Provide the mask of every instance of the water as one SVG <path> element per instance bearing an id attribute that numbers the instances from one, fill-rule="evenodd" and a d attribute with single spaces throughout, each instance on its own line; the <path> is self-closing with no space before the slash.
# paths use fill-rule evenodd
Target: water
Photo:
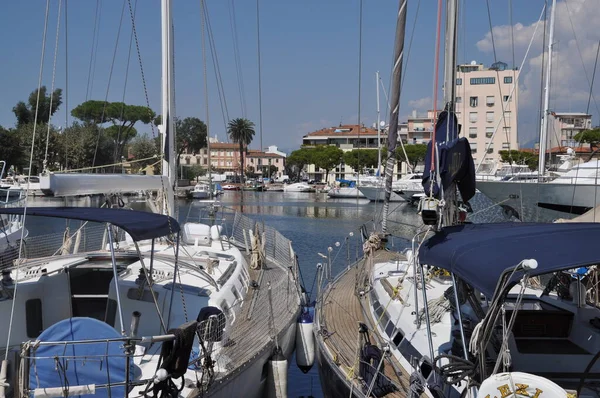
<path id="1" fill-rule="evenodd" d="M 317 264 L 332 261 L 332 276 L 337 275 L 342 269 L 362 255 L 360 232 L 360 226 L 367 224 L 367 231 L 373 230 L 374 222 L 381 216 L 382 204 L 372 203 L 366 200 L 330 199 L 325 194 L 270 192 L 244 192 L 244 202 L 241 204 L 241 192 L 226 192 L 221 198 L 222 205 L 242 211 L 247 215 L 276 229 L 293 242 L 293 247 L 299 258 L 300 268 L 305 287 L 311 294 L 314 287 Z M 390 249 L 401 250 L 408 246 L 417 229 L 422 224 L 415 207 L 405 203 L 390 203 L 389 230 L 393 235 L 390 239 Z M 288 393 L 290 397 L 322 397 L 318 373 L 317 364 L 305 375 L 296 367 L 295 358 L 289 358 L 289 370 Z M 506 219 L 501 210 L 491 207 L 491 202 L 479 194 L 473 201 L 472 219 L 476 222 L 502 221 Z M 65 231 L 65 220 L 30 217 L 27 224 L 31 236 Z M 54 198 L 30 198 L 30 206 L 97 206 L 101 203 L 99 199 L 77 198 L 67 200 Z M 197 206 L 198 202 L 179 200 L 177 204 L 180 221 L 184 220 L 190 211 L 190 206 Z M 328 248 L 332 249 L 327 259 Z M 311 299 L 315 298 L 313 293 Z"/>

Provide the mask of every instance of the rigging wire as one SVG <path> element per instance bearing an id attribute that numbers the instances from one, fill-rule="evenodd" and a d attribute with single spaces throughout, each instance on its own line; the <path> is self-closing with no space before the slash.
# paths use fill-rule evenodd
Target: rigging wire
<path id="1" fill-rule="evenodd" d="M 206 53 L 206 46 L 205 37 L 207 13 L 206 12 L 206 0 L 200 0 L 201 12 L 201 33 L 202 49 L 203 71 L 203 75 L 205 107 L 205 116 L 206 120 L 205 122 L 207 130 L 207 142 L 210 137 L 210 133 L 209 126 L 210 128 L 209 118 L 208 87 L 207 76 Z M 210 146 L 209 148 L 209 160 L 210 158 Z M 208 165 L 210 171 L 211 164 Z"/>
<path id="2" fill-rule="evenodd" d="M 442 6 L 442 0 L 438 0 L 437 18 L 436 27 L 436 34 L 434 70 L 433 83 L 434 81 L 433 90 L 433 118 L 432 123 L 433 127 L 432 140 L 431 138 L 432 144 L 431 170 L 436 170 L 435 163 L 436 132 L 437 110 L 437 102 L 439 78 L 439 65 L 440 61 L 439 58 L 441 38 L 441 20 L 443 7 Z M 432 190 L 433 188 L 433 184 L 431 184 Z"/>
<path id="3" fill-rule="evenodd" d="M 359 14 L 358 37 L 358 102 L 357 125 L 357 147 L 360 148 L 361 119 L 361 96 L 362 92 L 361 88 L 362 78 L 362 35 L 363 13 L 363 0 L 359 0 Z M 356 185 L 359 186 L 360 184 L 360 152 L 357 152 L 357 180 Z M 357 188 L 356 195 L 356 200 L 357 198 L 356 206 L 358 206 L 358 201 L 360 192 Z"/>
<path id="4" fill-rule="evenodd" d="M 50 136 L 51 125 L 50 123 L 52 116 L 52 109 L 54 96 L 54 92 L 56 72 L 56 66 L 59 48 L 60 28 L 60 24 L 62 13 L 62 0 L 59 0 L 58 5 L 57 21 L 55 43 L 52 72 L 52 77 L 50 94 L 49 113 L 48 111 L 47 129 L 45 150 L 43 164 L 43 171 L 44 175 L 47 171 L 47 165 L 48 151 Z M 29 180 L 28 185 L 29 187 Z"/>
<path id="5" fill-rule="evenodd" d="M 208 8 L 206 3 L 204 3 L 205 16 L 207 25 L 208 36 L 209 40 L 209 46 L 211 53 L 213 64 L 213 69 L 215 74 L 215 78 L 217 83 L 217 87 L 225 131 L 227 131 L 227 121 L 230 120 L 223 82 L 222 76 L 221 74 L 217 51 L 211 24 L 209 14 Z"/>
<path id="6" fill-rule="evenodd" d="M 240 98 L 240 104 L 242 117 L 246 117 L 247 112 L 245 91 L 242 68 L 241 59 L 240 55 L 239 48 L 236 18 L 235 8 L 235 4 L 234 0 L 230 0 L 229 4 L 229 9 L 230 25 L 233 43 L 234 57 L 237 78 L 238 90 Z M 227 141 L 229 141 L 229 137 L 226 133 Z"/>
<path id="7" fill-rule="evenodd" d="M 116 37 L 111 64 L 109 72 L 107 87 L 105 94 L 104 103 L 100 120 L 103 123 L 105 115 L 106 114 L 107 102 L 110 89 L 116 56 L 123 20 L 125 9 L 126 1 L 124 0 L 123 4 Z M 95 165 L 100 138 L 100 132 L 98 132 L 97 137 L 92 166 L 96 166 Z M 117 154 L 118 144 L 120 137 L 121 128 L 119 128 L 117 139 L 116 147 L 114 152 L 115 163 Z"/>
<path id="8" fill-rule="evenodd" d="M 569 8 L 568 1 L 564 0 L 565 5 L 567 9 L 567 15 L 568 15 L 576 46 L 578 53 L 587 82 L 590 87 L 590 97 L 593 101 L 597 111 L 600 115 L 600 109 L 597 102 L 591 90 L 591 84 L 583 58 L 576 33 L 574 27 L 573 22 L 571 16 L 571 12 Z"/>
<path id="9" fill-rule="evenodd" d="M 93 89 L 93 83 L 94 79 L 96 62 L 96 58 L 99 36 L 102 7 L 102 0 L 96 0 L 96 6 L 94 24 L 92 39 L 92 43 L 90 56 L 90 60 L 88 70 L 88 80 L 87 84 L 85 100 L 88 101 L 89 97 L 92 93 Z"/>
<path id="10" fill-rule="evenodd" d="M 590 103 L 592 96 L 592 92 L 596 73 L 598 61 L 598 57 L 600 52 L 600 39 L 598 43 L 597 49 L 594 66 L 591 82 L 590 87 L 590 91 L 587 104 L 586 110 L 586 114 L 589 114 Z"/>
<path id="11" fill-rule="evenodd" d="M 66 130 L 69 126 L 69 88 L 68 81 L 69 83 L 68 54 L 68 0 L 64 0 L 64 21 L 65 43 L 65 96 L 64 94 L 65 102 L 65 123 L 63 133 L 64 134 Z M 67 140 L 65 140 L 65 169 L 68 169 L 68 151 Z"/>
<path id="12" fill-rule="evenodd" d="M 259 109 L 259 113 L 260 147 L 260 151 L 264 150 L 263 149 L 263 131 L 262 108 L 262 99 L 261 68 L 261 52 L 260 29 L 260 13 L 259 4 L 260 0 L 256 0 L 256 10 L 257 32 L 257 49 L 258 71 L 258 89 Z"/>
<path id="13" fill-rule="evenodd" d="M 46 43 L 48 27 L 50 0 L 46 0 L 46 5 L 42 43 L 40 66 L 38 78 L 38 85 L 35 111 L 29 162 L 28 177 L 28 186 L 31 178 L 34 150 L 35 146 L 36 130 L 39 111 L 40 97 L 40 92 L 42 84 L 43 70 L 45 55 Z M 25 235 L 25 228 L 22 228 L 19 246 L 18 266 L 16 267 L 14 288 L 9 321 L 5 353 L 4 354 L 4 361 L 8 360 L 9 350 L 15 311 L 15 305 L 18 288 L 19 274 L 21 266 L 21 260 L 23 253 L 23 246 Z M 25 200 L 22 223 L 24 226 L 27 218 L 28 195 L 26 195 Z"/>

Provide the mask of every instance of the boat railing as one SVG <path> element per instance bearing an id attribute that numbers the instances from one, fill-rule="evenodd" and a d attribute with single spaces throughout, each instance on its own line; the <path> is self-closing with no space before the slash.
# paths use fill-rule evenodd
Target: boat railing
<path id="1" fill-rule="evenodd" d="M 0 207 L 21 207 L 25 199 L 25 192 L 20 189 L 0 189 Z"/>

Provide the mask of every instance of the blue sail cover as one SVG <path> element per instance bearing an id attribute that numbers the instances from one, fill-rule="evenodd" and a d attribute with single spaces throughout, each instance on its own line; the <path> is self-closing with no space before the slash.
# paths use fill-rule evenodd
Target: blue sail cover
<path id="1" fill-rule="evenodd" d="M 600 264 L 600 253 L 595 245 L 600 241 L 600 223 L 496 223 L 494 224 L 468 224 L 446 227 L 424 242 L 419 251 L 419 259 L 420 263 L 445 269 L 455 274 L 470 285 L 479 290 L 488 297 L 492 296 L 499 278 L 506 268 L 513 267 L 525 259 L 536 259 L 539 266 L 530 272 L 531 277 L 558 271 Z"/>
<path id="2" fill-rule="evenodd" d="M 112 224 L 123 229 L 136 241 L 161 237 L 179 232 L 180 227 L 177 221 L 171 217 L 164 215 L 147 212 L 123 209 L 105 208 L 81 207 L 27 207 L 27 215 L 33 216 L 52 217 Z M 0 214 L 8 214 L 23 215 L 25 210 L 22 208 L 0 208 Z"/>
<path id="3" fill-rule="evenodd" d="M 30 363 L 29 389 L 43 388 L 64 387 L 67 381 L 69 386 L 91 385 L 89 384 L 102 385 L 112 383 L 124 382 L 126 378 L 125 366 L 126 362 L 123 348 L 123 342 L 43 345 L 33 351 Z M 109 325 L 96 319 L 83 317 L 66 319 L 51 326 L 38 337 L 39 342 L 65 342 L 98 339 L 113 339 L 121 337 L 119 333 Z M 95 395 L 85 394 L 78 397 L 125 397 L 125 386 L 121 387 L 111 387 L 110 391 L 104 388 L 96 389 Z M 54 357 L 58 358 L 59 367 Z"/>
<path id="4" fill-rule="evenodd" d="M 455 113 L 451 112 L 443 111 L 440 115 L 436 124 L 436 145 L 439 158 L 439 173 L 443 188 L 446 189 L 454 182 L 456 183 L 462 198 L 465 202 L 471 199 L 475 193 L 475 169 L 470 147 L 468 140 L 465 138 L 458 138 L 460 128 Z M 436 182 L 431 180 L 432 174 L 431 166 L 432 162 L 432 150 L 433 140 L 428 143 L 425 161 L 425 170 L 423 174 L 423 186 L 426 193 L 429 193 L 432 189 L 431 185 L 433 182 L 433 193 L 435 197 L 439 197 L 440 190 Z M 451 139 L 446 141 L 447 136 Z"/>

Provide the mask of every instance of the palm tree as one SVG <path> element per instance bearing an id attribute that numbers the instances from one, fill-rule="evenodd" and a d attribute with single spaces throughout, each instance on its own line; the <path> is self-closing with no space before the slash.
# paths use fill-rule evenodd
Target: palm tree
<path id="1" fill-rule="evenodd" d="M 240 163 L 240 171 L 243 182 L 244 171 L 243 167 L 244 163 L 244 155 L 245 149 L 251 143 L 255 133 L 255 124 L 246 118 L 236 118 L 229 121 L 227 129 L 230 139 L 235 143 L 239 143 Z"/>

